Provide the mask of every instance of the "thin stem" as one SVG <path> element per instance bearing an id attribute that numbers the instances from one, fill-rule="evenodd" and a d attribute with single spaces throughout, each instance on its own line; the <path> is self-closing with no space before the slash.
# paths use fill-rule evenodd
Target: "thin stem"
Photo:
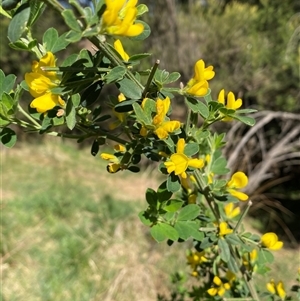
<path id="1" fill-rule="evenodd" d="M 248 212 L 253 203 L 252 202 L 250 199 L 249 202 L 248 201 L 247 206 L 240 217 L 234 229 L 234 233 L 236 233 L 238 229 L 241 224 L 241 223 Z"/>
<path id="2" fill-rule="evenodd" d="M 191 110 L 188 106 L 187 108 L 187 114 L 185 126 L 185 132 L 188 137 L 188 132 L 190 128 L 191 111 Z"/>
<path id="3" fill-rule="evenodd" d="M 160 63 L 160 60 L 156 60 L 156 61 L 153 67 L 152 68 L 147 81 L 146 85 L 142 94 L 143 99 L 145 97 L 147 93 L 151 83 L 152 83 L 153 78 Z"/>
<path id="4" fill-rule="evenodd" d="M 20 113 L 21 113 L 36 126 L 37 129 L 40 129 L 41 127 L 41 125 L 32 117 L 22 108 L 20 104 L 18 104 L 18 109 Z"/>
<path id="5" fill-rule="evenodd" d="M 201 174 L 198 170 L 195 170 L 194 173 L 197 183 L 201 191 L 204 195 L 211 210 L 215 217 L 219 225 L 220 221 L 220 213 L 217 206 L 214 206 L 214 199 L 212 195 L 211 196 L 210 191 L 206 186 L 204 180 Z"/>
<path id="6" fill-rule="evenodd" d="M 94 71 L 99 72 L 108 72 L 112 70 L 111 68 L 107 68 L 89 67 L 41 67 L 41 70 L 46 71 L 53 71 L 70 72 L 90 72 Z"/>

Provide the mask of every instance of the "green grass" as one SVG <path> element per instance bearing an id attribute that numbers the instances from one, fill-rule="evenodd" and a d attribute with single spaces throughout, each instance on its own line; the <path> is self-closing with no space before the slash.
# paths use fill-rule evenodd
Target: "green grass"
<path id="1" fill-rule="evenodd" d="M 58 139 L 41 144 L 21 144 L 10 150 L 2 148 L 1 153 L 1 222 L 2 288 L 0 300 L 11 301 L 37 300 L 74 301 L 99 301 L 156 300 L 157 294 L 170 295 L 170 274 L 179 270 L 188 271 L 184 254 L 187 244 L 175 244 L 170 248 L 164 243 L 158 244 L 150 237 L 148 228 L 142 225 L 137 216 L 138 212 L 145 209 L 144 193 L 148 186 L 157 189 L 157 183 L 148 171 L 137 175 L 125 171 L 113 175 L 106 172 L 105 163 L 98 157 L 92 157 L 87 149 L 78 150 L 75 145 L 66 144 Z M 277 281 L 281 279 L 287 280 L 289 285 L 294 284 L 295 257 L 300 255 L 297 251 L 284 250 L 275 254 L 277 259 L 271 276 Z"/>
<path id="2" fill-rule="evenodd" d="M 2 264 L 2 300 L 73 300 L 140 300 L 155 300 L 158 290 L 166 291 L 169 283 L 167 270 L 172 260 L 177 265 L 175 248 L 171 249 L 164 245 L 158 245 L 149 237 L 148 229 L 141 224 L 136 214 L 146 206 L 142 200 L 147 184 L 146 179 L 127 173 L 113 175 L 106 173 L 105 164 L 99 157 L 93 158 L 87 149 L 77 151 L 76 146 L 63 144 L 59 141 L 38 145 L 21 145 L 12 150 L 2 149 L 1 158 L 2 191 L 1 242 Z M 168 257 L 167 264 L 162 253 L 162 249 Z M 140 186 L 136 188 L 132 183 L 136 183 Z M 185 258 L 181 260 L 184 268 Z"/>

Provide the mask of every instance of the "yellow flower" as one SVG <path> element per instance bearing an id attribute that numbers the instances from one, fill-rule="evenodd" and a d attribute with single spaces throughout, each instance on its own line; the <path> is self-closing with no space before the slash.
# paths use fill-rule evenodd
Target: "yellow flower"
<path id="1" fill-rule="evenodd" d="M 221 279 L 217 276 L 215 276 L 213 280 L 213 282 L 215 285 L 215 287 L 208 289 L 207 292 L 210 296 L 214 296 L 218 294 L 221 297 L 225 294 L 226 290 L 229 290 L 231 286 L 230 285 L 229 283 L 223 283 Z"/>
<path id="2" fill-rule="evenodd" d="M 189 80 L 185 89 L 185 91 L 189 94 L 200 97 L 205 96 L 208 92 L 208 80 L 212 79 L 214 77 L 215 73 L 213 70 L 213 66 L 209 66 L 205 68 L 205 64 L 203 60 L 198 60 L 200 61 L 197 61 L 194 67 L 194 74 L 193 78 Z"/>
<path id="3" fill-rule="evenodd" d="M 157 113 L 154 117 L 152 121 L 152 123 L 155 128 L 154 132 L 158 137 L 160 139 L 165 139 L 168 137 L 169 133 L 171 133 L 179 129 L 181 125 L 179 121 L 174 121 L 166 120 L 166 115 L 169 110 L 171 102 L 169 97 L 165 97 L 167 98 L 163 100 L 161 99 L 157 99 L 156 104 L 156 113 Z M 148 132 L 146 128 L 143 126 L 140 131 L 141 136 L 146 136 Z M 148 99 L 144 99 L 142 103 L 142 108 L 144 107 L 147 100 Z"/>
<path id="4" fill-rule="evenodd" d="M 276 285 L 273 279 L 271 279 L 271 281 L 266 285 L 267 289 L 270 293 L 274 295 L 278 295 L 281 299 L 282 300 L 284 300 L 286 296 L 286 291 L 285 293 L 284 285 L 282 281 L 279 281 Z"/>
<path id="5" fill-rule="evenodd" d="M 233 231 L 233 229 L 228 228 L 228 226 L 227 222 L 221 222 L 219 226 L 219 236 L 222 237 L 228 234 L 231 234 Z"/>
<path id="6" fill-rule="evenodd" d="M 167 168 L 168 173 L 174 172 L 176 176 L 177 175 L 181 176 L 183 178 L 187 178 L 187 176 L 186 171 L 188 167 L 198 168 L 202 168 L 204 165 L 204 160 L 202 159 L 194 159 L 187 157 L 184 153 L 185 144 L 185 140 L 182 138 L 178 140 L 177 145 L 177 151 L 176 153 L 171 155 L 170 160 L 164 163 L 164 164 Z"/>
<path id="7" fill-rule="evenodd" d="M 35 61 L 32 64 L 32 72 L 25 74 L 25 80 L 29 88 L 29 92 L 35 99 L 31 102 L 30 107 L 34 108 L 40 113 L 44 113 L 52 109 L 56 106 L 65 107 L 65 102 L 59 95 L 51 93 L 51 89 L 59 86 L 60 80 L 55 72 L 51 72 L 43 71 L 40 67 L 55 67 L 55 56 L 51 52 L 47 52 L 40 60 L 39 62 Z"/>
<path id="8" fill-rule="evenodd" d="M 120 144 L 116 144 L 115 146 L 114 144 L 114 150 L 118 152 L 125 152 L 126 151 L 126 147 L 124 145 Z"/>
<path id="9" fill-rule="evenodd" d="M 283 246 L 283 242 L 278 240 L 278 237 L 275 233 L 271 232 L 267 232 L 269 233 L 265 233 L 261 238 L 261 242 L 262 246 L 263 246 L 271 250 L 278 250 L 282 248 Z"/>
<path id="10" fill-rule="evenodd" d="M 111 130 L 115 129 L 116 128 L 126 121 L 127 113 L 123 113 L 117 112 L 113 107 L 112 111 L 115 116 L 118 120 L 112 122 L 108 125 Z M 122 101 L 126 100 L 126 98 L 123 93 L 120 93 L 118 96 L 118 102 L 122 102 Z"/>
<path id="11" fill-rule="evenodd" d="M 242 105 L 242 101 L 240 98 L 236 100 L 234 95 L 233 92 L 229 92 L 227 96 L 227 100 L 225 105 L 225 91 L 226 90 L 222 89 L 219 94 L 218 97 L 218 101 L 224 105 L 228 109 L 235 110 L 241 107 Z M 229 117 L 225 117 L 221 120 L 226 121 L 230 121 L 234 118 Z"/>
<path id="12" fill-rule="evenodd" d="M 107 171 L 110 173 L 115 173 L 121 170 L 126 169 L 126 167 L 120 163 L 120 162 L 119 158 L 114 155 L 107 153 L 102 153 L 101 152 L 100 157 L 105 160 L 110 161 L 110 162 L 107 166 Z"/>
<path id="13" fill-rule="evenodd" d="M 246 201 L 248 199 L 248 195 L 246 195 L 246 194 L 236 190 L 236 189 L 240 189 L 245 187 L 248 183 L 248 179 L 246 175 L 242 172 L 235 172 L 237 173 L 233 174 L 230 180 L 227 184 L 227 191 L 233 196 L 237 198 L 242 201 Z"/>
<path id="14" fill-rule="evenodd" d="M 232 219 L 238 215 L 240 214 L 240 208 L 238 207 L 234 208 L 234 203 L 231 202 L 231 203 L 226 204 L 224 207 L 225 214 L 228 219 Z"/>
<path id="15" fill-rule="evenodd" d="M 192 270 L 193 270 L 192 275 L 193 276 L 195 277 L 198 276 L 197 269 L 198 266 L 205 262 L 208 262 L 208 260 L 205 256 L 205 251 L 200 251 L 202 252 L 195 251 L 197 252 L 190 252 L 190 253 L 187 257 L 187 264 L 191 266 Z"/>
<path id="16" fill-rule="evenodd" d="M 138 0 L 105 0 L 106 8 L 103 14 L 102 19 L 103 32 L 112 35 L 127 36 L 131 37 L 140 35 L 143 32 L 144 28 L 143 24 L 139 23 L 134 24 L 136 20 L 137 12 L 136 3 L 137 5 Z"/>
<path id="17" fill-rule="evenodd" d="M 114 42 L 114 47 L 115 49 L 120 55 L 124 61 L 128 62 L 129 59 L 129 55 L 126 53 L 120 40 L 119 39 Z"/>

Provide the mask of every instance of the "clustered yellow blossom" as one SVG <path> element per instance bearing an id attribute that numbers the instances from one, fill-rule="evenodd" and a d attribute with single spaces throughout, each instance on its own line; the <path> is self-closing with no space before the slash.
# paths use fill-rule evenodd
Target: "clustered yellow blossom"
<path id="1" fill-rule="evenodd" d="M 161 139 L 166 139 L 170 133 L 171 133 L 179 129 L 181 125 L 179 121 L 173 121 L 167 120 L 166 116 L 168 112 L 170 107 L 171 101 L 169 97 L 164 98 L 166 99 L 157 99 L 156 104 L 156 115 L 153 117 L 152 124 L 154 127 L 154 132 L 160 140 Z M 143 126 L 140 131 L 141 136 L 146 136 L 148 133 L 147 127 Z M 142 102 L 142 107 L 144 107 L 147 100 L 147 98 Z"/>
<path id="2" fill-rule="evenodd" d="M 286 294 L 284 287 L 284 285 L 282 281 L 280 281 L 276 284 L 273 279 L 266 285 L 268 291 L 272 294 L 275 295 L 279 296 L 282 299 L 280 300 L 285 300 Z"/>
<path id="3" fill-rule="evenodd" d="M 269 233 L 265 233 L 261 238 L 261 244 L 262 246 L 267 248 L 271 250 L 278 250 L 282 248 L 283 246 L 283 242 L 278 240 L 278 236 L 275 233 L 271 232 L 267 232 Z"/>
<path id="4" fill-rule="evenodd" d="M 205 67 L 205 64 L 203 60 L 198 60 L 195 65 L 194 68 L 194 74 L 193 78 L 191 78 L 187 84 L 187 85 L 184 90 L 186 93 L 199 97 L 205 96 L 208 92 L 209 85 L 208 84 L 208 80 L 210 80 L 214 77 L 215 73 L 213 70 L 213 66 L 211 66 Z"/>
<path id="5" fill-rule="evenodd" d="M 213 282 L 215 286 L 207 290 L 207 293 L 211 296 L 219 295 L 221 298 L 225 293 L 227 289 L 228 291 L 231 287 L 231 286 L 229 282 L 223 283 L 221 279 L 217 276 L 214 276 L 213 281 Z"/>
<path id="6" fill-rule="evenodd" d="M 187 178 L 187 176 L 186 171 L 188 167 L 198 168 L 202 168 L 204 165 L 204 160 L 202 159 L 190 158 L 184 154 L 185 142 L 184 138 L 180 138 L 177 143 L 176 153 L 172 154 L 168 161 L 163 164 L 166 166 L 168 174 L 174 172 L 174 174 L 179 176 L 183 178 Z"/>
<path id="7" fill-rule="evenodd" d="M 25 74 L 25 80 L 29 88 L 29 92 L 35 99 L 31 102 L 30 107 L 34 108 L 40 113 L 44 113 L 52 109 L 56 106 L 64 107 L 65 103 L 63 99 L 58 95 L 52 93 L 51 89 L 58 87 L 60 83 L 60 80 L 56 73 L 52 71 L 44 71 L 40 68 L 45 67 L 56 67 L 55 61 L 56 59 L 52 52 L 47 52 L 40 60 L 39 62 L 33 60 L 32 67 L 32 72 Z"/>
<path id="8" fill-rule="evenodd" d="M 227 100 L 225 103 L 225 91 L 226 90 L 222 89 L 219 94 L 218 97 L 218 101 L 224 105 L 228 109 L 235 110 L 241 107 L 242 105 L 242 101 L 239 97 L 236 101 L 235 96 L 232 91 L 230 91 L 227 96 Z M 233 119 L 230 117 L 225 117 L 221 120 L 226 121 L 230 121 Z"/>
<path id="9" fill-rule="evenodd" d="M 228 234 L 231 234 L 233 231 L 233 229 L 230 229 L 228 226 L 227 222 L 221 222 L 219 226 L 219 236 L 222 237 Z"/>
<path id="10" fill-rule="evenodd" d="M 242 172 L 237 172 L 233 174 L 231 178 L 227 184 L 227 191 L 233 196 L 237 198 L 242 201 L 246 201 L 248 199 L 248 195 L 247 195 L 244 193 L 236 190 L 239 189 L 244 188 L 248 183 L 248 179 L 246 175 Z"/>
<path id="11" fill-rule="evenodd" d="M 106 8 L 102 16 L 102 32 L 106 34 L 113 35 L 133 37 L 139 35 L 143 32 L 144 28 L 143 24 L 139 23 L 135 23 L 138 11 L 136 7 L 138 0 L 105 0 Z"/>
<path id="12" fill-rule="evenodd" d="M 197 267 L 203 263 L 206 262 L 208 262 L 208 260 L 205 256 L 205 251 L 200 251 L 202 252 L 194 251 L 196 252 L 191 252 L 187 257 L 187 261 L 193 271 L 192 270 L 192 275 L 196 277 L 197 275 L 198 277 Z"/>
<path id="13" fill-rule="evenodd" d="M 224 207 L 225 214 L 228 219 L 232 219 L 239 215 L 240 213 L 240 209 L 239 207 L 235 207 L 234 209 L 234 203 L 230 202 L 231 203 L 226 204 Z"/>

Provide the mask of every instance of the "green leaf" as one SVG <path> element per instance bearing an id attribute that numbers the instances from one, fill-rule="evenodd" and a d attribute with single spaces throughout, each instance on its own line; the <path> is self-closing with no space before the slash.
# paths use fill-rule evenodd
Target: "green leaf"
<path id="1" fill-rule="evenodd" d="M 82 33 L 81 32 L 77 32 L 72 30 L 67 33 L 66 34 L 65 39 L 66 37 L 66 41 L 73 43 L 80 41 L 82 37 Z"/>
<path id="2" fill-rule="evenodd" d="M 75 127 L 76 123 L 76 111 L 72 101 L 72 99 L 69 99 L 67 103 L 66 112 L 66 119 L 67 127 L 71 130 Z"/>
<path id="3" fill-rule="evenodd" d="M 22 35 L 26 28 L 28 19 L 29 19 L 30 13 L 30 8 L 27 3 L 20 5 L 16 11 L 9 25 L 8 30 L 8 36 L 9 40 L 13 43 L 17 41 Z"/>
<path id="4" fill-rule="evenodd" d="M 28 51 L 29 47 L 28 48 L 28 44 L 27 44 L 22 41 L 19 40 L 13 43 L 9 43 L 9 47 L 11 47 L 13 49 L 21 51 Z"/>
<path id="5" fill-rule="evenodd" d="M 150 229 L 150 232 L 153 237 L 157 242 L 161 242 L 165 240 L 165 239 L 169 239 L 174 241 L 178 240 L 179 236 L 178 233 L 175 228 L 174 228 L 168 224 L 164 223 L 160 223 L 155 225 Z"/>
<path id="6" fill-rule="evenodd" d="M 178 72 L 172 72 L 167 78 L 164 82 L 164 84 L 168 84 L 176 81 L 180 78 L 181 74 Z"/>
<path id="7" fill-rule="evenodd" d="M 170 199 L 172 195 L 172 192 L 168 191 L 167 188 L 167 181 L 164 181 L 159 187 L 157 191 L 157 196 L 160 202 L 164 202 Z"/>
<path id="8" fill-rule="evenodd" d="M 226 174 L 230 171 L 227 167 L 226 169 L 227 162 L 225 158 L 221 157 L 219 157 L 212 163 L 211 172 L 215 174 L 224 175 Z"/>
<path id="9" fill-rule="evenodd" d="M 17 140 L 17 137 L 15 132 L 11 129 L 6 127 L 6 128 L 3 129 L 0 134 L 0 139 L 3 145 L 7 147 L 8 148 L 10 148 L 14 146 Z"/>
<path id="10" fill-rule="evenodd" d="M 99 97 L 101 92 L 104 85 L 103 81 L 99 80 L 101 81 L 97 81 L 88 87 L 83 93 L 81 97 L 81 105 L 85 107 L 91 106 L 91 105 L 97 101 Z"/>
<path id="11" fill-rule="evenodd" d="M 39 0 L 31 0 L 29 1 L 30 7 L 30 14 L 27 25 L 29 27 L 33 25 L 38 19 L 43 12 L 46 6 L 45 3 Z"/>
<path id="12" fill-rule="evenodd" d="M 190 204 L 182 208 L 182 209 L 179 213 L 177 219 L 177 221 L 183 221 L 192 220 L 196 218 L 197 218 L 200 213 L 200 208 L 198 205 L 194 204 Z"/>
<path id="13" fill-rule="evenodd" d="M 235 245 L 243 245 L 243 243 L 241 239 L 240 240 L 239 236 L 233 233 L 231 234 L 229 234 L 225 236 L 226 241 L 230 244 Z"/>
<path id="14" fill-rule="evenodd" d="M 177 221 L 175 225 L 174 226 L 178 233 L 180 238 L 184 240 L 186 240 L 191 237 L 192 237 L 197 240 L 200 241 L 204 238 L 204 236 L 203 232 L 200 232 L 199 229 L 199 224 L 194 221 Z"/>
<path id="15" fill-rule="evenodd" d="M 172 173 L 168 176 L 167 181 L 167 187 L 168 191 L 172 192 L 173 193 L 174 193 L 180 190 L 181 185 L 180 182 L 179 177 L 177 176 L 173 173 Z"/>
<path id="16" fill-rule="evenodd" d="M 236 114 L 246 114 L 258 112 L 257 111 L 256 109 L 242 109 L 240 110 L 236 110 Z"/>
<path id="17" fill-rule="evenodd" d="M 190 157 L 198 153 L 199 151 L 199 145 L 196 143 L 189 143 L 185 146 L 184 150 L 184 154 L 189 157 Z"/>
<path id="18" fill-rule="evenodd" d="M 162 209 L 168 212 L 175 212 L 179 210 L 182 206 L 183 205 L 183 201 L 175 199 L 170 199 L 172 200 L 168 200 L 163 204 Z"/>
<path id="19" fill-rule="evenodd" d="M 149 226 L 153 223 L 152 222 L 147 211 L 141 211 L 138 215 L 138 216 L 143 224 L 147 226 Z"/>
<path id="20" fill-rule="evenodd" d="M 6 113 L 9 115 L 12 115 L 14 113 L 12 109 L 13 109 L 15 102 L 13 98 L 8 94 L 4 92 L 1 98 L 0 103 L 3 106 L 5 106 Z"/>
<path id="21" fill-rule="evenodd" d="M 118 86 L 121 93 L 123 93 L 126 98 L 133 99 L 141 99 L 142 95 L 142 89 L 134 82 L 126 78 L 124 78 L 124 79 L 118 82 L 117 85 Z"/>
<path id="22" fill-rule="evenodd" d="M 4 10 L 11 10 L 15 8 L 16 8 L 16 7 L 21 0 L 3 0 L 0 7 L 0 14 L 1 14 L 9 18 L 11 18 L 11 16 Z"/>
<path id="23" fill-rule="evenodd" d="M 140 20 L 138 20 L 134 23 L 140 23 L 144 25 L 144 31 L 139 35 L 134 37 L 130 37 L 131 40 L 136 41 L 141 41 L 147 38 L 151 34 L 151 30 L 148 24 Z"/>
<path id="24" fill-rule="evenodd" d="M 204 237 L 206 238 L 202 239 L 200 246 L 201 249 L 205 249 L 213 245 L 215 243 L 209 238 L 211 237 Z"/>
<path id="25" fill-rule="evenodd" d="M 228 262 L 230 260 L 231 254 L 230 256 L 230 251 L 229 246 L 225 239 L 221 238 L 218 241 L 218 245 L 221 251 L 221 258 L 224 262 Z"/>
<path id="26" fill-rule="evenodd" d="M 124 66 L 116 66 L 105 76 L 105 80 L 106 84 L 108 84 L 114 82 L 119 81 L 123 78 L 127 71 L 127 68 Z"/>
<path id="27" fill-rule="evenodd" d="M 72 10 L 70 9 L 65 9 L 62 13 L 62 15 L 66 23 L 69 27 L 71 29 L 77 32 L 80 32 L 81 34 L 81 28 Z"/>
<path id="28" fill-rule="evenodd" d="M 256 120 L 254 118 L 246 116 L 242 116 L 234 114 L 228 114 L 228 116 L 240 121 L 245 124 L 249 126 L 253 126 L 256 122 Z"/>
<path id="29" fill-rule="evenodd" d="M 66 40 L 66 37 L 67 33 L 65 33 L 59 37 L 58 34 L 57 30 L 53 28 L 50 28 L 44 33 L 43 38 L 43 45 L 46 50 L 55 53 L 66 48 L 69 43 L 70 42 Z"/>
<path id="30" fill-rule="evenodd" d="M 204 97 L 204 98 L 206 102 L 206 103 L 210 103 L 212 100 L 211 94 L 211 90 L 209 87 L 208 92 Z"/>
<path id="31" fill-rule="evenodd" d="M 188 97 L 186 98 L 186 102 L 188 106 L 194 113 L 198 113 L 205 119 L 209 117 L 209 110 L 207 106 L 208 105 L 206 105 L 197 99 L 196 98 Z"/>
<path id="32" fill-rule="evenodd" d="M 141 54 L 137 54 L 133 55 L 129 58 L 128 62 L 133 62 L 138 61 L 142 59 L 146 58 L 152 55 L 151 53 L 143 53 Z"/>
<path id="33" fill-rule="evenodd" d="M 156 209 L 157 205 L 157 194 L 153 189 L 149 188 L 148 188 L 146 192 L 146 200 L 149 205 L 151 206 L 149 207 L 155 207 Z"/>
<path id="34" fill-rule="evenodd" d="M 258 258 L 258 262 L 259 264 L 272 263 L 274 261 L 274 257 L 272 253 L 269 251 L 265 249 L 261 249 L 260 251 L 259 249 Z"/>
<path id="35" fill-rule="evenodd" d="M 10 93 L 14 86 L 16 78 L 16 76 L 12 74 L 5 76 L 4 72 L 0 69 L 0 99 L 4 92 L 9 93 Z"/>
<path id="36" fill-rule="evenodd" d="M 119 103 L 114 107 L 115 111 L 121 113 L 129 112 L 133 110 L 133 103 L 135 103 L 138 101 L 134 99 L 130 99 L 132 100 L 126 100 Z"/>
<path id="37" fill-rule="evenodd" d="M 234 273 L 239 273 L 239 271 L 240 271 L 238 266 L 234 258 L 235 257 L 230 256 L 229 261 L 227 263 L 229 270 L 233 272 Z"/>
<path id="38" fill-rule="evenodd" d="M 148 117 L 144 112 L 140 105 L 136 102 L 135 102 L 131 105 L 133 105 L 133 108 L 136 115 L 136 119 L 141 123 L 145 125 L 150 125 L 152 124 L 152 120 L 148 118 Z"/>
<path id="39" fill-rule="evenodd" d="M 137 16 L 140 16 L 149 11 L 147 6 L 145 4 L 141 4 L 136 7 L 137 9 Z"/>

